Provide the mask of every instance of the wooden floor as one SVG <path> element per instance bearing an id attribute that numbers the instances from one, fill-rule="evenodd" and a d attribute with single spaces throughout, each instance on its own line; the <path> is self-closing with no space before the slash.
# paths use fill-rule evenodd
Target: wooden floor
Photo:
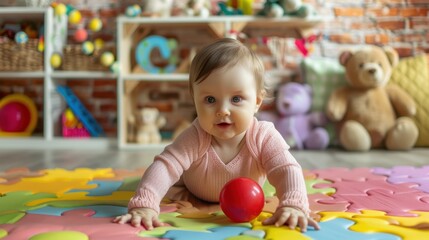
<path id="1" fill-rule="evenodd" d="M 25 167 L 33 170 L 37 170 L 49 168 L 60 168 L 71 169 L 83 167 L 88 168 L 105 168 L 107 167 L 125 169 L 134 169 L 147 166 L 152 162 L 153 158 L 161 150 L 145 151 L 93 150 L 6 150 L 2 149 L 0 152 L 0 171 L 4 171 L 13 168 Z M 421 148 L 406 152 L 398 152 L 375 150 L 369 152 L 361 153 L 348 152 L 336 150 L 312 151 L 292 151 L 292 153 L 300 163 L 304 169 L 316 169 L 332 167 L 346 167 L 350 168 L 361 167 L 391 167 L 401 165 L 420 166 L 429 165 L 429 148 Z"/>

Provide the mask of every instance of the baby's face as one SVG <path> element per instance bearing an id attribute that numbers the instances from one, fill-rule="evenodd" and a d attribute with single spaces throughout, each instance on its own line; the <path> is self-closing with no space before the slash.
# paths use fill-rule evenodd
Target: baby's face
<path id="1" fill-rule="evenodd" d="M 222 68 L 213 72 L 202 82 L 198 84 L 194 83 L 193 86 L 194 100 L 199 122 L 202 128 L 218 140 L 218 141 L 231 139 L 245 132 L 251 123 L 254 116 L 262 102 L 262 95 L 258 93 L 256 82 L 252 72 L 238 64 L 228 69 Z"/>

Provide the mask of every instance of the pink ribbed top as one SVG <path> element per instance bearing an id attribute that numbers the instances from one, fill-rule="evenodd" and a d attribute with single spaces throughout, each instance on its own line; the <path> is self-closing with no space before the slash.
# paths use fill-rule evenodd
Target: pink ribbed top
<path id="1" fill-rule="evenodd" d="M 272 123 L 259 121 L 255 118 L 246 134 L 246 142 L 235 158 L 226 164 L 219 158 L 211 145 L 212 137 L 200 127 L 197 119 L 171 144 L 165 148 L 163 152 L 155 157 L 154 161 L 144 174 L 134 195 L 129 203 L 128 208 L 145 207 L 151 208 L 159 213 L 159 205 L 169 188 L 183 176 L 183 181 L 188 190 L 197 197 L 205 201 L 218 202 L 220 192 L 225 183 L 236 177 L 247 177 L 253 179 L 262 186 L 268 176 L 269 181 L 276 189 L 276 193 L 280 200 L 279 206 L 291 206 L 301 209 L 304 213 L 309 214 L 309 210 L 306 189 L 301 167 L 288 151 L 289 147 L 275 128 Z"/>

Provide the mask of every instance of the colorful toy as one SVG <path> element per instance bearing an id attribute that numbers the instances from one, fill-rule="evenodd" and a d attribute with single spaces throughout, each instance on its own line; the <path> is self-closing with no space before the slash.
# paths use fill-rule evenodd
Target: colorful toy
<path id="1" fill-rule="evenodd" d="M 60 3 L 56 5 L 54 10 L 55 14 L 55 15 L 60 16 L 64 15 L 64 13 L 65 15 L 67 10 L 66 5 L 65 5 L 61 3 Z"/>
<path id="2" fill-rule="evenodd" d="M 393 83 L 388 84 L 392 70 L 398 62 L 399 57 L 396 51 L 390 47 L 383 48 L 372 45 L 360 47 L 356 52 L 345 51 L 340 54 L 339 61 L 345 68 L 348 85 L 334 90 L 331 94 L 326 109 L 327 116 L 339 126 L 339 139 L 341 146 L 347 150 L 356 151 L 366 151 L 372 148 L 386 147 L 391 150 L 407 150 L 413 148 L 418 136 L 418 129 L 412 118 L 416 113 L 416 106 L 414 101 L 408 93 Z"/>
<path id="3" fill-rule="evenodd" d="M 189 0 L 186 5 L 186 8 L 183 10 L 185 15 L 188 16 L 193 16 L 206 17 L 210 16 L 211 5 L 210 1 L 206 0 Z"/>
<path id="4" fill-rule="evenodd" d="M 177 56 L 173 53 L 177 48 L 177 41 L 173 39 L 168 39 L 162 36 L 156 35 L 152 35 L 142 40 L 137 46 L 135 54 L 136 60 L 141 68 L 149 73 L 171 73 L 175 71 L 177 62 Z M 158 48 L 160 52 L 162 58 L 168 60 L 168 65 L 164 67 L 159 67 L 154 65 L 151 61 L 150 54 L 156 48 Z"/>
<path id="5" fill-rule="evenodd" d="M 235 9 L 227 5 L 225 2 L 219 1 L 218 4 L 219 10 L 217 14 L 220 15 L 232 16 L 233 15 L 243 15 L 243 13 L 241 9 Z"/>
<path id="6" fill-rule="evenodd" d="M 171 15 L 171 11 L 173 6 L 173 0 L 159 0 L 155 1 L 146 1 L 146 2 L 143 9 L 142 10 L 143 16 L 152 17 L 168 17 Z"/>
<path id="7" fill-rule="evenodd" d="M 75 116 L 70 108 L 67 108 L 63 113 L 61 118 L 62 120 L 62 133 L 63 137 L 77 137 L 86 138 L 90 137 L 90 136 L 89 132 L 85 129 L 83 125 L 76 116 Z"/>
<path id="8" fill-rule="evenodd" d="M 95 50 L 99 50 L 103 48 L 104 44 L 104 40 L 100 38 L 96 38 L 94 41 L 94 44 Z"/>
<path id="9" fill-rule="evenodd" d="M 238 223 L 243 222 L 247 222 L 252 220 L 258 216 L 262 211 L 265 202 L 264 197 L 264 193 L 262 189 L 257 182 L 253 180 L 248 178 L 240 177 L 241 178 L 236 178 L 226 183 L 223 188 L 220 194 L 220 206 L 225 215 L 233 221 Z"/>
<path id="10" fill-rule="evenodd" d="M 119 63 L 116 61 L 114 61 L 113 64 L 110 65 L 109 70 L 113 73 L 118 74 L 119 72 Z"/>
<path id="11" fill-rule="evenodd" d="M 309 4 L 302 3 L 302 0 L 266 0 L 263 9 L 257 15 L 263 16 L 272 17 L 291 16 L 305 18 L 317 14 L 313 7 Z"/>
<path id="12" fill-rule="evenodd" d="M 103 24 L 100 18 L 92 18 L 89 23 L 88 26 L 89 29 L 95 32 L 100 31 L 103 26 Z"/>
<path id="13" fill-rule="evenodd" d="M 82 19 L 82 15 L 81 15 L 80 11 L 76 10 L 72 10 L 68 16 L 69 23 L 74 24 L 78 24 L 80 23 Z"/>
<path id="14" fill-rule="evenodd" d="M 241 10 L 242 14 L 247 15 L 253 15 L 253 0 L 227 0 L 226 5 L 227 3 L 227 6 L 233 9 L 237 9 Z"/>
<path id="15" fill-rule="evenodd" d="M 78 118 L 89 132 L 92 136 L 98 137 L 100 136 L 104 136 L 105 134 L 102 128 L 99 124 L 91 114 L 85 107 L 72 91 L 69 87 L 60 85 L 56 87 L 59 94 L 60 93 L 64 98 L 69 107 L 71 108 L 73 112 Z"/>
<path id="16" fill-rule="evenodd" d="M 100 58 L 100 61 L 102 65 L 106 67 L 110 67 L 113 63 L 115 61 L 115 57 L 114 57 L 113 53 L 112 53 L 108 51 L 107 51 L 103 53 L 102 54 Z"/>
<path id="17" fill-rule="evenodd" d="M 129 17 L 135 17 L 140 15 L 142 11 L 141 7 L 139 5 L 135 4 L 133 5 L 131 5 L 126 8 L 125 15 Z"/>
<path id="18" fill-rule="evenodd" d="M 0 136 L 27 136 L 31 135 L 35 128 L 37 123 L 37 119 L 38 115 L 36 107 L 33 101 L 28 97 L 22 94 L 12 94 L 7 96 L 0 100 Z"/>
<path id="19" fill-rule="evenodd" d="M 62 57 L 60 53 L 53 53 L 51 56 L 50 61 L 51 67 L 55 69 L 57 69 L 61 67 L 62 63 Z"/>
<path id="20" fill-rule="evenodd" d="M 21 44 L 26 44 L 24 43 L 28 42 L 28 36 L 24 31 L 20 31 L 16 33 L 14 38 L 16 43 Z"/>
<path id="21" fill-rule="evenodd" d="M 39 39 L 38 43 L 37 48 L 39 52 L 43 52 L 44 50 L 44 36 L 40 36 Z"/>
<path id="22" fill-rule="evenodd" d="M 310 86 L 294 82 L 290 82 L 280 86 L 276 98 L 276 113 L 268 112 L 261 112 L 258 116 L 259 119 L 273 122 L 276 128 L 291 147 L 298 149 L 325 149 L 329 143 L 329 135 L 327 131 L 323 126 L 327 124 L 327 118 L 322 112 L 309 112 L 311 105 L 311 91 Z"/>
<path id="23" fill-rule="evenodd" d="M 75 31 L 74 36 L 75 41 L 80 43 L 85 41 L 86 39 L 87 41 L 88 36 L 88 32 L 84 28 L 80 28 Z"/>
<path id="24" fill-rule="evenodd" d="M 94 44 L 90 41 L 85 41 L 82 45 L 82 51 L 85 55 L 89 55 L 93 54 L 95 48 Z"/>

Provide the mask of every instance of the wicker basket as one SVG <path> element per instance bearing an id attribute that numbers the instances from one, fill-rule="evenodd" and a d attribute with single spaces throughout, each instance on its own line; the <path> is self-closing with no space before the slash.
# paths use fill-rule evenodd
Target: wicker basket
<path id="1" fill-rule="evenodd" d="M 32 71 L 43 70 L 44 55 L 43 52 L 39 52 L 37 49 L 38 43 L 38 39 L 29 39 L 27 43 L 19 44 L 13 41 L 5 41 L 0 43 L 0 71 Z"/>
<path id="2" fill-rule="evenodd" d="M 112 49 L 101 49 L 96 51 L 91 55 L 85 55 L 82 50 L 82 45 L 78 45 L 74 44 L 75 45 L 65 45 L 63 52 L 63 61 L 61 69 L 68 71 L 74 70 L 85 71 L 109 71 L 109 68 L 102 65 L 100 61 L 101 54 L 105 51 L 112 51 Z"/>

